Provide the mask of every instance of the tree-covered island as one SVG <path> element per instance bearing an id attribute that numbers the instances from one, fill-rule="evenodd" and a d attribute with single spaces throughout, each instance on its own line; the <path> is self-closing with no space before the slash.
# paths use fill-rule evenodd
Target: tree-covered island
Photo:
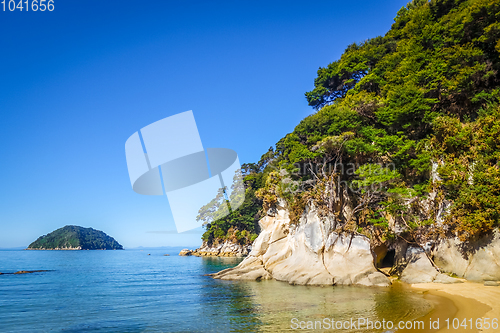
<path id="1" fill-rule="evenodd" d="M 28 246 L 27 250 L 122 250 L 123 246 L 119 244 L 116 240 L 103 232 L 92 228 L 86 228 L 72 225 L 68 225 L 52 232 L 39 238 Z"/>

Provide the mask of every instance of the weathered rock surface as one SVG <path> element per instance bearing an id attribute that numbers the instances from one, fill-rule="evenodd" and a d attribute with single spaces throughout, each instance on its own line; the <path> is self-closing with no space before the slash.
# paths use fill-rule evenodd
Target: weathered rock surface
<path id="1" fill-rule="evenodd" d="M 403 241 L 391 243 L 389 248 L 384 243 L 385 248 L 371 249 L 369 238 L 359 235 L 351 235 L 339 234 L 335 232 L 335 216 L 320 217 L 315 207 L 307 207 L 297 224 L 291 224 L 285 204 L 281 202 L 274 208 L 269 210 L 266 216 L 259 221 L 262 231 L 249 250 L 248 257 L 236 267 L 213 274 L 214 279 L 248 280 L 273 279 L 299 285 L 349 285 L 386 286 L 390 284 L 390 279 L 375 268 L 374 262 L 380 263 L 389 250 L 393 251 L 393 265 L 392 274 L 396 273 L 402 281 L 410 284 L 431 282 L 447 284 L 464 282 L 443 273 L 449 273 L 468 280 L 481 282 L 488 281 L 500 281 L 500 232 L 496 231 L 491 235 L 466 246 L 457 239 L 446 239 L 437 244 L 429 242 L 418 247 Z M 224 243 L 215 248 L 207 248 L 206 244 L 194 252 L 195 255 L 222 255 L 235 252 L 234 245 Z"/>
<path id="2" fill-rule="evenodd" d="M 462 281 L 441 273 L 433 266 L 423 249 L 414 247 L 408 247 L 406 254 L 406 258 L 408 262 L 406 267 L 403 271 L 401 277 L 402 281 L 410 284 L 421 283 L 430 283 L 430 282 L 447 284 L 454 283 L 461 283 Z"/>
<path id="3" fill-rule="evenodd" d="M 500 284 L 498 282 L 494 281 L 485 281 L 484 284 L 484 286 L 500 286 Z"/>
<path id="4" fill-rule="evenodd" d="M 369 240 L 363 236 L 347 237 L 333 233 L 329 236 L 326 247 L 324 262 L 328 270 L 333 276 L 336 284 L 350 285 L 353 284 L 369 286 L 373 285 L 380 286 L 386 286 L 390 284 L 388 278 L 383 274 L 376 270 L 374 266 L 374 255 L 371 250 Z"/>
<path id="5" fill-rule="evenodd" d="M 287 210 L 282 203 L 272 210 L 259 222 L 262 230 L 259 236 L 255 241 L 249 256 L 242 261 L 237 267 L 225 270 L 212 275 L 215 278 L 237 280 L 257 280 L 273 278 L 280 281 L 285 281 L 291 284 L 308 285 L 347 285 L 386 286 L 390 285 L 390 280 L 383 274 L 377 271 L 374 265 L 374 258 L 368 238 L 359 235 L 351 237 L 340 235 L 332 231 L 334 224 L 334 217 L 320 219 L 317 212 L 314 208 L 307 209 L 296 226 L 291 226 Z"/>
<path id="6" fill-rule="evenodd" d="M 190 256 L 194 253 L 191 252 L 194 252 L 188 249 L 184 249 L 180 251 L 179 256 Z"/>
<path id="7" fill-rule="evenodd" d="M 215 278 L 226 280 L 263 280 L 272 278 L 270 274 L 263 268 L 263 264 L 261 260 L 255 257 L 248 257 L 236 267 L 227 269 L 211 275 Z"/>
<path id="8" fill-rule="evenodd" d="M 206 242 L 203 242 L 202 246 L 196 250 L 192 251 L 192 255 L 199 256 L 208 256 L 231 257 L 243 257 L 247 256 L 250 251 L 252 247 L 249 245 L 242 245 L 233 243 L 229 241 L 225 241 L 224 243 L 213 246 L 209 246 Z"/>
<path id="9" fill-rule="evenodd" d="M 464 247 L 464 244 L 457 239 L 447 239 L 440 242 L 433 251 L 434 261 L 439 268 L 443 271 L 455 274 L 468 280 L 480 282 L 491 280 L 500 280 L 500 232 L 496 231 L 491 235 L 483 238 Z"/>

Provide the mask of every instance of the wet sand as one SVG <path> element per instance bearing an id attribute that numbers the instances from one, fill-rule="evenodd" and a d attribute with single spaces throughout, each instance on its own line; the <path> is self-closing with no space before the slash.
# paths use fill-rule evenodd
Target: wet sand
<path id="1" fill-rule="evenodd" d="M 415 284 L 410 286 L 417 292 L 423 292 L 426 299 L 434 305 L 434 310 L 423 318 L 425 325 L 425 330 L 406 330 L 409 332 L 500 332 L 500 287 L 492 287 L 477 283 L 467 282 L 456 284 L 439 284 L 435 283 Z M 489 318 L 489 322 L 491 327 L 492 319 L 496 318 L 499 328 L 479 329 L 476 325 L 477 318 Z M 439 317 L 439 329 L 430 328 L 429 320 L 436 321 Z M 456 317 L 461 325 L 455 320 L 455 329 L 453 326 L 453 321 Z M 449 329 L 447 326 L 446 319 L 449 319 Z"/>

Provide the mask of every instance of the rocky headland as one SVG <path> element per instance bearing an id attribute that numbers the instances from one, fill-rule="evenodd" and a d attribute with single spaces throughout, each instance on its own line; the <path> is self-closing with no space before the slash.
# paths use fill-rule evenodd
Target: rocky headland
<path id="1" fill-rule="evenodd" d="M 419 283 L 438 283 L 447 284 L 464 282 L 460 278 L 478 282 L 500 280 L 500 236 L 499 232 L 465 246 L 457 239 L 445 239 L 422 246 L 399 241 L 386 245 L 375 246 L 367 236 L 356 234 L 340 234 L 335 231 L 335 217 L 321 217 L 316 208 L 309 205 L 297 224 L 291 224 L 289 213 L 283 200 L 269 211 L 266 216 L 260 220 L 261 233 L 255 241 L 249 254 L 238 266 L 211 275 L 216 279 L 233 280 L 257 280 L 274 279 L 300 285 L 344 285 L 389 286 L 393 278 L 398 277 L 404 282 L 412 284 Z M 194 253 L 208 253 L 199 249 Z"/>
<path id="2" fill-rule="evenodd" d="M 305 285 L 351 285 L 388 286 L 395 277 L 407 283 L 434 283 L 449 285 L 466 280 L 495 285 L 500 278 L 500 128 L 499 77 L 500 63 L 498 37 L 498 2 L 467 2 L 413 1 L 398 12 L 394 23 L 385 35 L 348 46 L 340 57 L 318 70 L 313 90 L 305 93 L 308 102 L 315 110 L 266 152 L 255 162 L 242 165 L 241 173 L 246 194 L 241 208 L 226 215 L 217 209 L 226 207 L 226 200 L 221 193 L 200 210 L 200 216 L 207 229 L 201 238 L 217 245 L 233 238 L 253 242 L 250 254 L 236 267 L 213 274 L 214 278 L 251 280 L 272 279 Z M 225 254 L 224 245 L 209 247 L 205 244 L 194 253 L 214 255 Z"/>
<path id="3" fill-rule="evenodd" d="M 180 251 L 179 256 L 190 256 L 192 255 L 197 256 L 207 256 L 230 257 L 244 257 L 248 255 L 252 249 L 252 245 L 243 245 L 232 243 L 234 242 L 226 241 L 216 245 L 210 245 L 206 242 L 203 242 L 200 248 L 194 250 L 184 249 Z"/>

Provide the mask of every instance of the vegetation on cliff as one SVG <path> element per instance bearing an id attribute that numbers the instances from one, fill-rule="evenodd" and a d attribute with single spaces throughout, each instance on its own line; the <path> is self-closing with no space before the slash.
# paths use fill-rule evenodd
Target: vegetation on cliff
<path id="1" fill-rule="evenodd" d="M 255 164 L 246 164 L 244 173 L 248 194 L 245 208 L 232 216 L 210 223 L 204 236 L 206 240 L 229 237 L 231 228 L 256 232 L 256 218 L 261 207 L 268 210 L 280 196 L 287 201 L 293 221 L 297 220 L 307 203 L 312 202 L 337 218 L 340 230 L 377 236 L 383 241 L 392 237 L 400 237 L 411 242 L 432 235 L 455 235 L 466 241 L 500 226 L 500 74 L 500 2 L 493 0 L 414 0 L 398 11 L 393 25 L 386 35 L 348 46 L 340 59 L 318 70 L 313 90 L 305 94 L 309 104 L 318 111 L 300 122 L 293 132 L 285 136 Z"/>
<path id="2" fill-rule="evenodd" d="M 110 250 L 123 249 L 123 247 L 113 238 L 107 235 L 103 232 L 92 228 L 85 228 L 72 225 L 68 225 L 52 232 L 46 235 L 40 237 L 35 241 L 29 245 L 28 249 L 71 249 L 92 250 L 103 249 Z"/>
<path id="3" fill-rule="evenodd" d="M 236 171 L 243 176 L 244 184 L 234 181 L 232 187 L 244 185 L 245 189 L 245 198 L 231 198 L 233 202 L 243 199 L 242 203 L 238 209 L 234 211 L 230 209 L 229 201 L 226 199 L 224 191 L 220 190 L 217 196 L 209 203 L 200 209 L 197 219 L 202 222 L 206 228 L 206 230 L 201 239 L 211 245 L 216 245 L 227 240 L 237 244 L 246 245 L 250 244 L 257 238 L 259 231 L 258 222 L 262 205 L 260 200 L 255 195 L 255 191 L 262 186 L 261 182 L 263 177 L 263 173 L 257 173 L 252 169 L 253 165 L 244 164 L 241 170 Z M 231 191 L 231 194 L 236 193 L 236 191 Z"/>

